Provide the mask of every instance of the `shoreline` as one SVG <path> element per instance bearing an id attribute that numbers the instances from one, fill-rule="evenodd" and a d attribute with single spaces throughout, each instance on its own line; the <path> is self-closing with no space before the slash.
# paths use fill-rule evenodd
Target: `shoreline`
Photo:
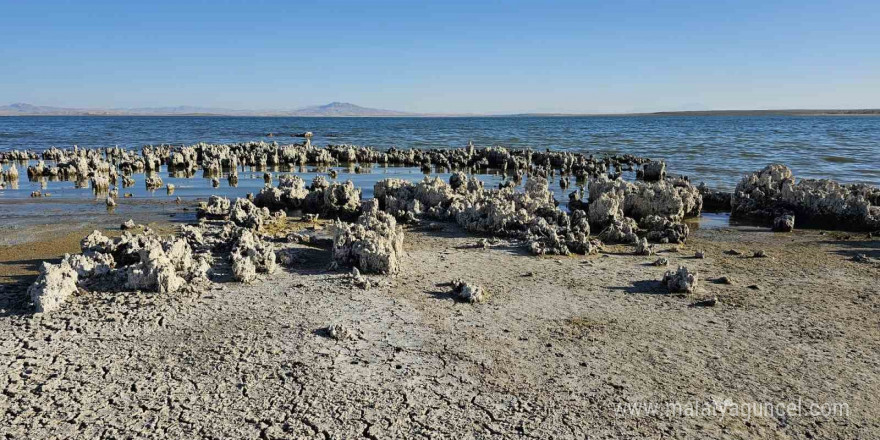
<path id="1" fill-rule="evenodd" d="M 575 439 L 590 434 L 722 438 L 729 436 L 868 437 L 880 432 L 880 420 L 874 411 L 880 391 L 873 366 L 880 362 L 880 332 L 876 326 L 878 267 L 852 262 L 849 256 L 866 251 L 880 258 L 880 241 L 844 240 L 812 230 L 778 235 L 757 227 L 696 230 L 686 246 L 661 245 L 658 254 L 699 271 L 701 286 L 695 294 L 669 295 L 659 280 L 665 268 L 651 267 L 654 257 L 633 255 L 628 245 L 610 245 L 602 255 L 533 257 L 502 240 L 485 248 L 473 245 L 477 238 L 452 223 L 439 228 L 407 227 L 402 269 L 395 277 L 369 276 L 373 287 L 358 288 L 346 272 L 328 271 L 329 251 L 319 246 L 290 243 L 280 245 L 297 256 L 296 263 L 248 284 L 220 283 L 207 290 L 163 293 L 83 291 L 51 314 L 31 315 L 8 309 L 0 320 L 0 361 L 9 366 L 4 378 L 10 408 L 42 407 L 41 412 L 7 412 L 1 417 L 7 433 L 36 436 L 142 436 L 159 429 L 163 436 L 224 436 L 278 438 L 322 435 L 350 437 L 404 437 L 416 432 L 453 436 L 456 431 L 509 439 L 524 435 Z M 789 402 L 800 397 L 808 402 L 843 402 L 849 412 L 828 417 L 790 416 L 783 425 L 775 417 L 633 416 L 619 413 L 622 402 L 711 402 L 718 398 L 747 402 Z M 482 304 L 457 302 L 443 283 L 458 276 L 482 285 L 488 295 Z M 726 254 L 727 249 L 765 249 L 768 259 Z M 342 325 L 352 336 L 336 340 L 325 331 L 329 325 Z M 693 250 L 702 249 L 708 258 L 695 261 Z M 716 299 L 713 307 L 693 306 L 707 299 Z M 27 391 L 37 383 L 44 383 L 41 394 Z M 25 361 L 29 374 L 17 379 Z M 733 284 L 715 283 L 723 275 Z"/>
<path id="2" fill-rule="evenodd" d="M 880 264 L 878 189 L 796 178 L 785 165 L 772 165 L 743 177 L 734 194 L 712 191 L 666 173 L 666 163 L 630 156 L 598 159 L 562 153 L 469 148 L 450 151 L 380 151 L 347 147 L 319 149 L 306 144 L 287 146 L 263 144 L 146 149 L 138 156 L 122 150 L 44 153 L 59 156 L 58 166 L 34 165 L 30 174 L 90 177 L 89 184 L 111 210 L 125 208 L 112 194 L 131 185 L 132 169 L 159 170 L 163 164 L 216 177 L 225 166 L 230 185 L 238 184 L 239 165 L 287 158 L 400 162 L 434 171 L 433 164 L 504 168 L 504 177 L 495 186 L 461 170 L 413 181 L 390 175 L 365 190 L 328 169 L 308 182 L 297 175 L 263 175 L 264 186 L 242 198 L 211 197 L 195 209 L 196 221 L 113 224 L 82 236 L 78 225 L 54 239 L 15 245 L 0 258 L 19 258 L 6 266 L 14 286 L 0 285 L 0 362 L 9 367 L 0 376 L 8 410 L 0 413 L 0 424 L 15 436 L 116 437 L 406 437 L 418 434 L 452 437 L 464 431 L 487 437 L 581 438 L 586 436 L 767 437 L 873 437 L 880 432 L 880 380 L 874 366 L 880 362 L 880 331 L 877 322 Z M 620 410 L 631 402 L 788 402 L 798 397 L 810 403 L 845 405 L 846 412 L 820 418 L 784 413 L 782 417 L 724 418 L 663 414 L 632 418 Z M 705 207 L 730 208 L 732 221 L 718 228 L 695 227 Z M 34 283 L 25 288 L 40 257 L 78 245 L 81 252 L 44 265 Z M 177 187 L 148 171 L 142 184 L 172 195 Z M 803 229 L 800 225 L 831 219 L 846 232 Z M 549 181 L 558 182 L 569 203 L 563 210 Z M 740 218 L 756 219 L 770 226 L 737 226 Z M 174 211 L 190 207 L 165 203 Z"/>

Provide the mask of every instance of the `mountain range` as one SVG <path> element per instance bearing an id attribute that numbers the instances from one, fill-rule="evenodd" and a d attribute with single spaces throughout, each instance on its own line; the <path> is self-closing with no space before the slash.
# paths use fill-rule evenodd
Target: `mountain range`
<path id="1" fill-rule="evenodd" d="M 189 115 L 222 116 L 276 116 L 299 117 L 417 117 L 440 116 L 512 116 L 516 117 L 581 116 L 607 116 L 611 115 L 624 116 L 655 115 L 666 116 L 747 116 L 783 115 L 794 116 L 821 115 L 880 115 L 880 109 L 832 109 L 828 110 L 814 109 L 748 110 L 700 110 L 660 112 L 641 112 L 608 114 L 596 113 L 575 114 L 561 113 L 530 113 L 482 115 L 470 114 L 416 113 L 370 108 L 342 102 L 332 102 L 325 105 L 310 106 L 291 110 L 242 110 L 189 106 L 102 109 L 98 108 L 74 108 L 39 106 L 23 103 L 16 103 L 0 107 L 0 116 L 185 116 Z"/>
<path id="2" fill-rule="evenodd" d="M 39 106 L 23 103 L 17 103 L 0 107 L 0 116 L 154 116 L 212 115 L 217 116 L 276 116 L 309 117 L 353 117 L 426 116 L 421 114 L 371 108 L 364 107 L 349 103 L 333 102 L 325 105 L 312 106 L 291 110 L 242 110 L 186 106 L 164 107 L 126 108 L 100 109 L 92 108 L 71 108 L 44 106 Z"/>

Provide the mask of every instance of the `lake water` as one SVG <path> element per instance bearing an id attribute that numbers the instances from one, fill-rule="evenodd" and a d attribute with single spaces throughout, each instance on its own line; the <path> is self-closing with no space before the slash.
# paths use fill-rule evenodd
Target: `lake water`
<path id="1" fill-rule="evenodd" d="M 788 164 L 798 177 L 829 178 L 845 182 L 880 184 L 880 117 L 721 117 L 553 117 L 457 118 L 287 118 L 221 117 L 0 117 L 0 150 L 79 146 L 84 147 L 118 146 L 136 148 L 149 144 L 190 144 L 202 141 L 218 143 L 253 141 L 302 142 L 292 134 L 313 131 L 313 144 L 344 143 L 382 148 L 440 148 L 461 147 L 472 141 L 478 146 L 498 145 L 513 148 L 554 149 L 597 154 L 632 154 L 667 160 L 671 173 L 688 175 L 695 182 L 704 181 L 714 188 L 731 190 L 742 175 L 776 162 Z M 70 181 L 28 181 L 25 164 L 19 165 L 21 175 L 17 187 L 0 190 L 0 233 L 6 234 L 6 240 L 18 240 L 16 230 L 36 225 L 67 223 L 99 225 L 117 223 L 129 217 L 145 220 L 194 221 L 193 203 L 214 194 L 240 198 L 263 188 L 263 170 L 242 169 L 237 187 L 230 187 L 223 174 L 217 189 L 199 172 L 193 178 L 174 177 L 163 167 L 159 174 L 165 183 L 173 183 L 177 190 L 169 196 L 165 189 L 146 191 L 143 174 L 135 174 L 136 186 L 120 189 L 119 206 L 108 212 L 102 196 L 96 197 L 88 187 L 83 188 Z M 355 171 L 355 167 L 335 167 L 341 180 L 350 179 L 363 190 L 363 198 L 371 198 L 375 181 L 390 177 L 418 180 L 426 175 L 419 168 L 374 166 Z M 294 171 L 271 169 L 276 184 L 279 175 L 294 173 L 308 180 L 329 170 L 302 166 Z M 572 188 L 562 189 L 557 178 L 550 185 L 557 199 L 565 206 Z M 479 176 L 490 187 L 503 181 L 497 173 Z M 727 225 L 727 215 L 705 217 L 711 224 Z M 50 193 L 52 197 L 30 198 L 31 191 Z M 430 172 L 448 180 L 448 170 Z M 185 202 L 179 205 L 174 202 L 178 196 Z"/>
<path id="2" fill-rule="evenodd" d="M 189 144 L 199 142 L 236 142 L 260 140 L 288 143 L 302 140 L 290 135 L 307 131 L 314 132 L 313 144 L 343 143 L 374 147 L 427 148 L 461 147 L 472 141 L 478 146 L 498 145 L 513 148 L 553 149 L 602 154 L 626 153 L 666 160 L 672 173 L 689 175 L 693 182 L 703 181 L 718 189 L 732 189 L 743 174 L 777 162 L 789 165 L 797 177 L 834 179 L 844 182 L 859 182 L 880 185 L 880 116 L 628 116 L 624 117 L 486 117 L 460 118 L 294 118 L 272 117 L 0 117 L 0 150 L 79 146 L 88 147 L 114 146 L 139 147 L 148 144 Z"/>

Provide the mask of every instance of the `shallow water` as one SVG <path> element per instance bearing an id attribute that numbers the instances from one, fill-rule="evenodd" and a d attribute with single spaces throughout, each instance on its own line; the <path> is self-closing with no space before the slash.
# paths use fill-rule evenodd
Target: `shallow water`
<path id="1" fill-rule="evenodd" d="M 346 143 L 381 148 L 432 148 L 461 147 L 471 140 L 478 146 L 499 145 L 514 148 L 543 148 L 600 154 L 632 154 L 667 160 L 671 173 L 688 175 L 695 182 L 704 181 L 714 188 L 731 190 L 742 175 L 774 162 L 788 163 L 798 177 L 823 178 L 880 185 L 880 117 L 790 116 L 648 116 L 640 117 L 570 117 L 428 118 L 265 118 L 243 117 L 0 117 L 0 150 L 80 146 L 86 147 L 119 146 L 135 148 L 148 144 L 189 144 L 199 142 L 277 141 L 282 144 L 302 141 L 291 134 L 313 131 L 313 145 Z M 26 174 L 27 163 L 18 165 L 21 174 L 17 189 L 0 189 L 0 230 L 60 222 L 117 221 L 121 217 L 150 214 L 173 221 L 191 221 L 195 215 L 173 202 L 179 196 L 188 204 L 216 193 L 228 197 L 243 197 L 263 187 L 263 170 L 240 170 L 238 187 L 230 187 L 224 174 L 217 189 L 200 172 L 191 178 L 171 177 L 164 167 L 159 173 L 164 182 L 177 186 L 173 196 L 164 190 L 146 191 L 143 174 L 135 174 L 136 185 L 120 190 L 119 207 L 108 213 L 102 196 L 96 197 L 90 189 L 69 181 L 28 181 Z M 376 181 L 390 177 L 418 180 L 426 176 L 419 168 L 374 166 L 355 174 L 354 168 L 336 167 L 340 181 L 350 179 L 370 198 Z M 700 219 L 699 227 L 723 227 L 731 224 L 726 216 L 707 215 Z M 317 175 L 326 173 L 328 168 L 302 167 L 295 171 L 308 182 Z M 574 186 L 562 191 L 556 178 L 550 188 L 564 207 Z M 489 188 L 502 182 L 498 174 L 479 175 Z M 35 190 L 51 193 L 51 197 L 33 199 L 28 196 Z M 292 173 L 271 169 L 276 184 L 280 175 Z M 431 173 L 448 180 L 449 172 Z M 132 198 L 120 197 L 131 192 Z"/>
<path id="2" fill-rule="evenodd" d="M 349 180 L 362 190 L 362 199 L 372 198 L 374 185 L 380 180 L 393 177 L 414 181 L 422 180 L 426 175 L 437 176 L 447 181 L 451 175 L 446 169 L 428 174 L 415 167 L 375 166 L 368 168 L 364 167 L 358 172 L 348 167 L 298 167 L 292 172 L 287 168 L 268 167 L 261 171 L 247 166 L 238 171 L 239 180 L 236 186 L 230 186 L 228 180 L 228 170 L 219 177 L 220 187 L 212 187 L 212 179 L 204 177 L 201 171 L 192 177 L 173 177 L 164 165 L 157 174 L 162 178 L 164 185 L 173 184 L 176 190 L 170 195 L 164 186 L 157 190 L 146 190 L 144 173 L 134 173 L 135 185 L 128 188 L 119 188 L 120 195 L 116 200 L 119 206 L 108 212 L 106 205 L 106 194 L 94 194 L 89 181 L 82 182 L 51 180 L 44 177 L 34 181 L 28 180 L 25 172 L 27 165 L 35 162 L 16 162 L 24 175 L 20 176 L 17 189 L 0 190 L 0 232 L 13 227 L 71 221 L 86 221 L 99 215 L 102 220 L 108 215 L 123 218 L 153 212 L 177 221 L 194 220 L 194 211 L 184 211 L 174 201 L 179 197 L 184 201 L 184 205 L 216 195 L 232 198 L 246 197 L 248 193 L 256 194 L 265 186 L 264 175 L 267 171 L 273 176 L 272 184 L 277 185 L 279 178 L 285 175 L 299 175 L 309 184 L 317 175 L 323 175 L 329 179 L 328 172 L 332 169 L 338 172 L 337 182 Z M 503 180 L 498 173 L 479 174 L 486 187 L 497 187 Z M 558 178 L 549 186 L 558 200 L 568 202 L 567 191 L 561 190 Z M 50 196 L 32 199 L 31 193 L 38 190 Z M 46 161 L 46 165 L 52 165 L 53 161 Z"/>
<path id="3" fill-rule="evenodd" d="M 111 146 L 138 147 L 148 144 L 189 144 L 197 142 L 236 142 L 260 140 L 288 143 L 302 140 L 290 135 L 307 131 L 314 132 L 313 145 L 344 143 L 384 148 L 393 147 L 434 148 L 461 147 L 472 141 L 478 146 L 498 145 L 507 147 L 564 150 L 590 153 L 631 154 L 667 160 L 672 173 L 689 175 L 694 182 L 704 181 L 718 189 L 732 189 L 743 174 L 759 169 L 770 163 L 785 163 L 791 167 L 797 177 L 834 179 L 844 182 L 859 182 L 880 185 L 880 116 L 633 116 L 629 117 L 484 117 L 462 118 L 314 118 L 248 117 L 0 117 L 0 150 L 79 146 L 92 147 Z"/>

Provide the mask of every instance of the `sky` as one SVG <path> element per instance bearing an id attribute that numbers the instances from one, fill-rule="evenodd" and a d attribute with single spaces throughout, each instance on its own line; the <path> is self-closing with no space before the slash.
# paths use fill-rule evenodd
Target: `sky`
<path id="1" fill-rule="evenodd" d="M 222 1 L 76 1 L 0 0 L 0 106 L 12 103 L 85 108 L 129 108 L 185 105 L 237 109 L 290 109 L 339 101 L 377 108 L 426 113 L 625 112 L 719 109 L 880 108 L 880 1 L 656 1 L 379 1 Z"/>

